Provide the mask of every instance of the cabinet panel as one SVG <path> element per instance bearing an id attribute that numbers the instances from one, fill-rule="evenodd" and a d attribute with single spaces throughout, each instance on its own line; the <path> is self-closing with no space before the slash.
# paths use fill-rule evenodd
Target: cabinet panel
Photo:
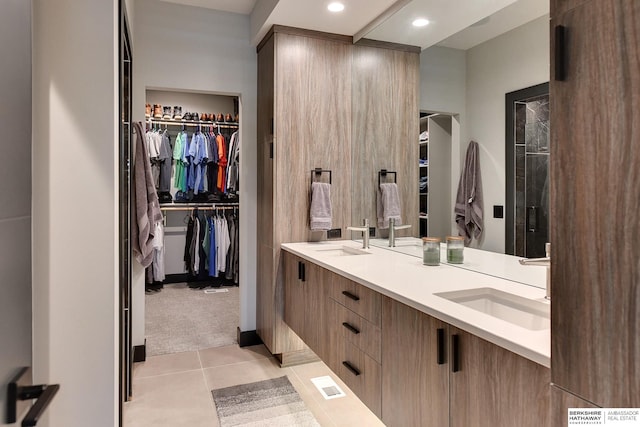
<path id="1" fill-rule="evenodd" d="M 337 274 L 330 273 L 331 287 L 331 297 L 336 301 L 350 310 L 356 313 L 377 326 L 380 326 L 381 312 L 381 295 L 374 291 Z"/>
<path id="2" fill-rule="evenodd" d="M 637 114 L 640 95 L 640 54 L 640 2 L 629 0 L 591 0 L 553 20 L 551 26 L 562 25 L 566 27 L 566 80 L 550 81 L 552 118 L 551 133 L 551 239 L 553 243 L 552 294 L 552 382 L 603 407 L 640 407 L 640 279 L 640 264 L 637 257 L 640 252 L 640 222 L 637 217 L 640 206 L 640 148 L 637 142 L 640 138 Z"/>
<path id="3" fill-rule="evenodd" d="M 344 351 L 341 364 L 336 372 L 340 377 L 369 409 L 381 419 L 381 365 L 363 352 L 350 342 L 345 342 Z M 344 362 L 348 363 L 349 367 L 345 366 Z"/>
<path id="4" fill-rule="evenodd" d="M 403 223 L 412 225 L 411 230 L 405 231 L 408 235 L 419 236 L 418 219 L 416 214 L 419 210 L 418 189 L 418 167 L 419 148 L 416 142 L 416 137 L 419 133 L 419 111 L 418 107 L 419 83 L 419 55 L 414 53 L 354 45 L 353 50 L 353 144 L 352 224 L 359 224 L 363 218 L 368 218 L 372 226 L 377 226 L 376 197 L 378 189 L 378 172 L 382 169 L 396 171 Z"/>
<path id="5" fill-rule="evenodd" d="M 300 267 L 303 261 L 299 257 L 282 250 L 283 267 L 284 275 L 283 279 L 285 304 L 284 309 L 284 320 L 297 335 L 306 342 L 304 330 L 306 309 L 305 304 L 305 284 L 300 279 Z"/>
<path id="6" fill-rule="evenodd" d="M 553 18 L 574 8 L 590 0 L 550 0 L 550 14 L 552 18 Z"/>
<path id="7" fill-rule="evenodd" d="M 382 420 L 388 426 L 447 426 L 449 421 L 449 366 L 446 352 L 447 324 L 387 297 L 383 297 L 383 333 L 382 356 L 384 363 L 382 374 Z M 442 364 L 438 364 L 438 329 L 442 329 Z"/>
<path id="8" fill-rule="evenodd" d="M 374 325 L 355 313 L 332 300 L 330 301 L 337 306 L 336 316 L 328 321 L 334 322 L 333 329 L 337 331 L 343 338 L 367 354 L 379 363 L 381 362 L 381 332 L 379 327 Z"/>
<path id="9" fill-rule="evenodd" d="M 455 427 L 465 427 L 470 426 L 485 427 L 505 426 L 536 427 L 549 426 L 550 400 L 550 374 L 549 369 L 454 327 L 450 326 L 451 352 L 450 365 L 450 426 Z M 459 371 L 453 372 L 456 355 L 453 349 L 453 343 L 456 336 L 459 344 L 458 350 Z"/>
<path id="10" fill-rule="evenodd" d="M 596 408 L 598 407 L 584 400 L 553 385 L 551 385 L 551 420 L 550 425 L 556 427 L 568 427 L 568 408 Z"/>

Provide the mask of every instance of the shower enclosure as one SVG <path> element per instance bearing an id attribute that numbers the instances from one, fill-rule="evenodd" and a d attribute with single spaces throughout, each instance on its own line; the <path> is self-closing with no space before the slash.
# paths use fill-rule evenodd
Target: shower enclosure
<path id="1" fill-rule="evenodd" d="M 538 85 L 506 94 L 506 175 L 507 179 L 505 253 L 530 258 L 545 257 L 545 243 L 549 241 L 549 94 L 548 83 Z"/>

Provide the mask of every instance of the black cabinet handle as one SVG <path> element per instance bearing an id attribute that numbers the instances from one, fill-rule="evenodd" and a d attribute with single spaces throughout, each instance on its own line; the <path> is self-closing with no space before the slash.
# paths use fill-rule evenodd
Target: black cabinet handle
<path id="1" fill-rule="evenodd" d="M 349 362 L 345 361 L 343 361 L 342 364 L 352 373 L 356 376 L 358 376 L 361 374 L 359 370 L 352 366 Z"/>
<path id="2" fill-rule="evenodd" d="M 303 262 L 299 261 L 298 264 L 298 279 L 304 282 L 305 280 L 305 265 Z"/>
<path id="3" fill-rule="evenodd" d="M 302 275 L 301 279 L 304 283 L 306 280 L 306 265 L 305 263 L 301 263 L 302 269 Z"/>
<path id="4" fill-rule="evenodd" d="M 347 329 L 356 335 L 360 333 L 360 332 L 358 329 L 351 325 L 347 322 L 343 322 L 342 325 Z"/>
<path id="5" fill-rule="evenodd" d="M 554 59 L 555 67 L 554 73 L 554 77 L 556 81 L 564 81 L 566 77 L 566 27 L 558 24 L 555 28 L 555 38 Z"/>
<path id="6" fill-rule="evenodd" d="M 347 291 L 342 291 L 342 294 L 351 299 L 355 301 L 359 301 L 360 299 L 359 297 Z"/>
<path id="7" fill-rule="evenodd" d="M 454 334 L 451 336 L 452 346 L 452 372 L 456 372 L 460 371 L 460 354 L 459 335 Z"/>
<path id="8" fill-rule="evenodd" d="M 445 353 L 444 355 L 445 349 L 444 341 L 445 339 L 445 332 L 443 328 L 438 328 L 437 331 L 437 364 L 440 365 L 445 364 Z"/>

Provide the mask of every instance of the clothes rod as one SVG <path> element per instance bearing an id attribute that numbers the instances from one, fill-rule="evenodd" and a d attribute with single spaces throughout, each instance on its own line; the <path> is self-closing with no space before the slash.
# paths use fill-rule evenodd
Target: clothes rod
<path id="1" fill-rule="evenodd" d="M 160 210 L 176 211 L 193 210 L 197 209 L 202 210 L 226 210 L 239 209 L 239 204 L 234 204 L 232 205 L 226 204 L 224 205 L 213 206 L 191 205 L 184 205 L 160 206 Z"/>
<path id="2" fill-rule="evenodd" d="M 239 124 L 226 122 L 222 123 L 221 122 L 199 121 L 195 122 L 191 121 L 173 121 L 153 119 L 147 119 L 148 123 L 164 125 L 183 126 L 188 126 L 192 127 L 199 126 L 213 126 L 225 128 L 239 128 Z"/>

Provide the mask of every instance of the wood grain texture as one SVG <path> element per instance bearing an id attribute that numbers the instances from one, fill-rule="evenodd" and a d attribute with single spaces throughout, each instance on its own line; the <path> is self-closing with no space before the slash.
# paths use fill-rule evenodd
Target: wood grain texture
<path id="1" fill-rule="evenodd" d="M 390 49 L 394 50 L 420 54 L 422 50 L 421 47 L 397 43 L 368 39 L 363 38 L 354 44 L 357 46 L 364 46 L 380 48 L 386 49 Z"/>
<path id="2" fill-rule="evenodd" d="M 381 294 L 359 284 L 335 273 L 330 273 L 330 280 L 332 285 L 330 291 L 331 298 L 350 310 L 367 320 L 376 326 L 381 326 Z M 342 293 L 347 292 L 359 299 L 356 301 Z"/>
<path id="3" fill-rule="evenodd" d="M 316 167 L 332 170 L 332 180 L 331 195 L 333 228 L 343 228 L 350 224 L 351 212 L 351 92 L 351 69 L 350 46 L 343 43 L 286 34 L 276 33 L 276 117 L 275 182 L 275 245 L 286 242 L 318 240 L 318 236 L 311 232 L 309 217 L 311 178 L 310 171 Z M 328 177 L 323 174 L 322 179 L 326 182 Z"/>
<path id="4" fill-rule="evenodd" d="M 550 374 L 549 369 L 454 327 L 449 325 L 450 337 L 457 333 L 460 343 L 460 371 L 450 373 L 450 427 L 465 427 L 469 426 L 484 427 L 506 426 L 535 427 L 549 426 L 550 402 Z"/>
<path id="5" fill-rule="evenodd" d="M 334 323 L 332 328 L 338 331 L 339 335 L 375 360 L 376 362 L 381 363 L 381 328 L 371 323 L 352 311 L 332 300 L 330 300 L 337 305 L 337 316 L 326 320 Z M 347 328 L 343 323 L 347 323 L 351 327 L 356 329 L 358 333 Z"/>
<path id="6" fill-rule="evenodd" d="M 257 130 L 258 137 L 257 146 L 258 153 L 257 166 L 257 219 L 259 232 L 256 237 L 257 242 L 256 279 L 256 332 L 270 351 L 275 351 L 274 326 L 274 309 L 273 296 L 275 283 L 273 245 L 273 168 L 272 161 L 269 157 L 269 146 L 273 139 L 270 127 L 274 106 L 274 88 L 273 84 L 274 72 L 274 38 L 268 38 L 258 56 L 258 91 Z"/>
<path id="7" fill-rule="evenodd" d="M 551 128 L 551 235 L 553 260 L 552 275 L 552 379 L 555 384 L 603 407 L 640 407 L 640 263 L 640 222 L 636 219 L 640 208 L 640 121 L 637 115 L 640 108 L 640 2 L 629 0 L 591 0 L 552 21 L 552 28 L 560 24 L 567 28 L 567 77 L 565 81 L 550 81 L 552 123 Z"/>
<path id="8" fill-rule="evenodd" d="M 446 338 L 447 324 L 387 297 L 383 297 L 383 309 L 382 320 L 384 326 L 382 344 L 383 369 L 382 374 L 382 420 L 388 427 L 421 426 L 447 426 L 449 422 L 449 363 L 437 365 L 437 328 L 444 328 Z"/>
<path id="9" fill-rule="evenodd" d="M 347 361 L 353 367 L 358 370 L 360 374 L 356 376 L 341 363 L 337 374 L 369 409 L 381 419 L 381 365 L 351 343 L 347 342 L 344 348 L 343 361 Z"/>
<path id="10" fill-rule="evenodd" d="M 418 185 L 419 173 L 418 168 L 419 148 L 417 142 L 419 131 L 419 111 L 418 107 L 419 81 L 419 54 L 355 45 L 353 49 L 353 146 L 352 215 L 351 220 L 352 224 L 360 224 L 361 219 L 368 218 L 372 226 L 377 225 L 376 201 L 378 184 L 378 171 L 382 169 L 397 171 L 397 180 L 401 202 L 402 222 L 413 226 L 406 235 L 419 236 L 418 217 Z"/>
<path id="11" fill-rule="evenodd" d="M 275 277 L 272 297 L 274 341 L 274 350 L 271 352 L 277 354 L 289 352 L 297 352 L 305 349 L 305 344 L 289 327 L 284 320 L 284 268 L 282 258 L 283 251 L 278 247 L 273 249 L 275 264 Z"/>
<path id="12" fill-rule="evenodd" d="M 291 329 L 308 345 L 307 337 L 305 335 L 305 315 L 307 308 L 305 305 L 305 283 L 299 279 L 299 265 L 302 261 L 301 258 L 286 251 L 282 251 L 281 256 L 283 264 L 284 304 L 284 320 Z"/>
<path id="13" fill-rule="evenodd" d="M 598 407 L 572 394 L 565 391 L 558 387 L 551 385 L 551 412 L 550 425 L 556 427 L 568 427 L 568 408 L 596 408 Z"/>
<path id="14" fill-rule="evenodd" d="M 557 17 L 557 16 L 579 6 L 584 3 L 591 0 L 550 0 L 550 17 L 553 18 Z"/>

